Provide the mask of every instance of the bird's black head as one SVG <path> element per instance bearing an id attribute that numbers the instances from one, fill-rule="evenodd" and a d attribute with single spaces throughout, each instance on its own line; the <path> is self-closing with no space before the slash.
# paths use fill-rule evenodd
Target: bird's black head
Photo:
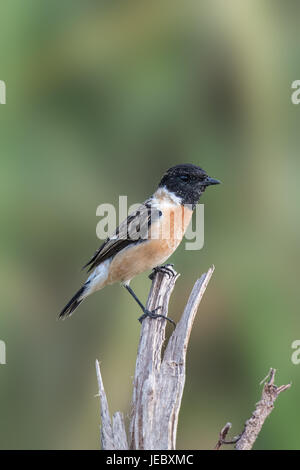
<path id="1" fill-rule="evenodd" d="M 198 202 L 200 197 L 204 192 L 208 186 L 218 184 L 221 182 L 209 177 L 203 169 L 197 166 L 190 164 L 182 164 L 169 168 L 159 183 L 159 188 L 164 188 L 177 197 L 181 199 L 181 204 L 190 204 L 194 207 Z"/>

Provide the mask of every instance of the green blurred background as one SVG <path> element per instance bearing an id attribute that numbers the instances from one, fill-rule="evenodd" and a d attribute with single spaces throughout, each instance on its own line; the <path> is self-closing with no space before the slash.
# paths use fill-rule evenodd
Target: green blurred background
<path id="1" fill-rule="evenodd" d="M 99 448 L 99 408 L 94 361 L 100 359 L 111 412 L 122 410 L 128 416 L 140 326 L 136 319 L 140 313 L 130 296 L 116 284 L 89 298 L 69 321 L 57 322 L 57 314 L 86 278 L 80 269 L 101 243 L 96 237 L 96 207 L 103 202 L 118 203 L 118 195 L 128 195 L 129 203 L 141 202 L 153 192 L 164 170 L 177 163 L 190 162 L 201 166 L 224 184 L 207 192 L 201 202 L 205 203 L 205 245 L 201 251 L 185 251 L 183 243 L 170 260 L 181 274 L 171 301 L 170 316 L 178 320 L 195 279 L 212 264 L 217 266 L 195 322 L 188 351 L 187 377 L 178 428 L 178 449 L 213 448 L 222 425 L 231 420 L 234 434 L 238 434 L 261 394 L 259 383 L 271 366 L 278 369 L 277 385 L 293 381 L 293 387 L 280 397 L 257 442 L 256 449 L 300 449 L 299 408 L 300 367 L 291 363 L 291 342 L 300 338 L 299 305 L 299 183 L 300 163 L 298 154 L 300 109 L 291 103 L 291 82 L 299 78 L 299 32 L 300 2 L 291 0 L 157 1 L 12 0 L 0 3 L 0 78 L 7 84 L 7 105 L 0 105 L 1 179 L 1 303 L 0 338 L 7 343 L 7 365 L 0 366 L 0 448 L 43 448 L 80 449 Z M 145 274 L 131 283 L 141 298 L 146 299 L 150 283 Z"/>

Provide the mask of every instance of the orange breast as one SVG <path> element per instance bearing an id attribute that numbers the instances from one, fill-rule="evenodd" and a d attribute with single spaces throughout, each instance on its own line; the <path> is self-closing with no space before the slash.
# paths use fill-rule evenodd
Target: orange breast
<path id="1" fill-rule="evenodd" d="M 162 208 L 162 215 L 159 220 L 152 225 L 149 231 L 149 239 L 129 246 L 114 257 L 110 265 L 107 285 L 116 282 L 123 282 L 131 279 L 137 275 L 145 271 L 164 263 L 175 250 L 181 241 L 192 216 L 192 209 L 180 205 L 170 204 Z"/>
<path id="2" fill-rule="evenodd" d="M 150 238 L 163 240 L 166 244 L 168 246 L 174 251 L 182 239 L 191 219 L 193 211 L 188 207 L 180 205 L 168 205 L 162 208 L 162 216 L 158 223 L 153 225 L 150 230 Z"/>

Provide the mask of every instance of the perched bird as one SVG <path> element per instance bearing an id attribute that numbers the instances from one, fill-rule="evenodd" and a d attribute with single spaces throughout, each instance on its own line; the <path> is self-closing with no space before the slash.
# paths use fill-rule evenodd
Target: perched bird
<path id="1" fill-rule="evenodd" d="M 100 247 L 84 267 L 89 267 L 90 275 L 85 283 L 66 305 L 59 315 L 60 318 L 71 315 L 84 299 L 94 292 L 99 290 L 108 285 L 119 282 L 126 288 L 142 309 L 143 315 L 139 318 L 140 322 L 146 317 L 156 318 L 160 317 L 170 319 L 146 309 L 129 285 L 131 279 L 147 270 L 165 268 L 161 266 L 175 250 L 181 241 L 191 219 L 193 211 L 201 196 L 208 186 L 219 184 L 218 180 L 209 177 L 205 171 L 199 167 L 191 164 L 181 164 L 170 168 L 163 176 L 155 193 L 140 206 L 137 211 L 130 215 Z"/>

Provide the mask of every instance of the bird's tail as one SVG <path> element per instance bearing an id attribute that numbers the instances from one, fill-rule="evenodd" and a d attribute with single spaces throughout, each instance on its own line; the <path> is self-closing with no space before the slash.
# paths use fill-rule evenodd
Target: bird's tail
<path id="1" fill-rule="evenodd" d="M 86 297 L 85 293 L 87 289 L 87 285 L 83 285 L 71 299 L 66 305 L 60 313 L 58 318 L 65 318 L 71 315 L 84 299 Z"/>

